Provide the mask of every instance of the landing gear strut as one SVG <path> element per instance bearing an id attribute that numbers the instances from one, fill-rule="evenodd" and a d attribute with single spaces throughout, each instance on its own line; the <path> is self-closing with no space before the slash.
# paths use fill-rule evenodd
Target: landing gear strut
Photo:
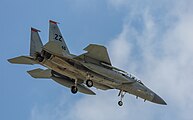
<path id="1" fill-rule="evenodd" d="M 76 94 L 78 92 L 77 83 L 77 79 L 75 79 L 75 86 L 74 84 L 71 88 L 71 92 L 74 94 Z"/>
<path id="2" fill-rule="evenodd" d="M 124 95 L 127 93 L 122 90 L 120 90 L 119 94 L 117 95 L 121 97 L 120 100 L 119 102 L 118 100 L 118 105 L 121 106 L 123 105 L 123 101 L 122 101 L 124 97 Z"/>

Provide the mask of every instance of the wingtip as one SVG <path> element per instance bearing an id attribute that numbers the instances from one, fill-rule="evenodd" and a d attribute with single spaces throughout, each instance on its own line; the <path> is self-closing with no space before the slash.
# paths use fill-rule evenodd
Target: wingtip
<path id="1" fill-rule="evenodd" d="M 35 28 L 31 27 L 31 31 L 36 32 L 41 32 L 41 31 Z"/>
<path id="2" fill-rule="evenodd" d="M 52 20 L 49 20 L 49 22 L 54 24 L 58 24 L 60 23 Z"/>
<path id="3" fill-rule="evenodd" d="M 8 59 L 6 60 L 10 63 L 12 63 L 12 59 Z"/>
<path id="4" fill-rule="evenodd" d="M 95 92 L 91 92 L 93 93 L 89 95 L 96 95 L 96 93 Z"/>
<path id="5" fill-rule="evenodd" d="M 12 64 L 15 63 L 15 59 L 13 58 L 9 58 L 11 59 L 7 59 L 8 62 Z"/>

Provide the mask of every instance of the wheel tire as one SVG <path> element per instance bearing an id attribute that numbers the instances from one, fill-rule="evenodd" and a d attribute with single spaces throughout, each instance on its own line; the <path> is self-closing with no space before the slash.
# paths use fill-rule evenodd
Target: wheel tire
<path id="1" fill-rule="evenodd" d="M 47 52 L 46 51 L 44 55 L 46 59 L 50 59 L 51 55 L 51 54 Z"/>
<path id="2" fill-rule="evenodd" d="M 41 62 L 44 60 L 44 57 L 40 56 L 38 56 L 37 59 L 40 63 Z"/>
<path id="3" fill-rule="evenodd" d="M 123 104 L 122 100 L 121 102 L 120 100 L 118 103 L 119 106 L 122 106 Z"/>
<path id="4" fill-rule="evenodd" d="M 88 81 L 87 79 L 86 84 L 88 87 L 92 87 L 93 85 L 93 81 L 89 80 Z"/>
<path id="5" fill-rule="evenodd" d="M 78 92 L 78 88 L 76 86 L 72 86 L 71 88 L 71 92 L 74 94 L 76 94 Z"/>

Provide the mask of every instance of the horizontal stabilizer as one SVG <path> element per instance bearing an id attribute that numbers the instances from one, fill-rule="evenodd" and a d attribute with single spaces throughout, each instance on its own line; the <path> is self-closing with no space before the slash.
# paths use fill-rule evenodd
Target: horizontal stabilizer
<path id="1" fill-rule="evenodd" d="M 20 56 L 18 57 L 13 58 L 7 60 L 10 61 L 8 62 L 15 64 L 26 64 L 31 65 L 36 64 L 36 63 L 32 57 L 30 56 Z"/>
<path id="2" fill-rule="evenodd" d="M 51 70 L 49 69 L 44 70 L 39 68 L 37 69 L 33 69 L 35 70 L 26 71 L 34 78 L 49 78 L 53 75 L 51 75 Z"/>

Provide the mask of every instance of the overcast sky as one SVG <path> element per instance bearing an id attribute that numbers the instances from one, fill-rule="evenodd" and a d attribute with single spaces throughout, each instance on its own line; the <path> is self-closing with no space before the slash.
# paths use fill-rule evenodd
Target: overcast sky
<path id="1" fill-rule="evenodd" d="M 193 1 L 191 0 L 133 0 L 40 0 L 19 0 L 15 1 L 9 0 L 0 0 L 0 36 L 1 34 L 0 46 L 1 50 L 0 55 L 0 74 L 1 78 L 0 91 L 0 120 L 62 120 L 66 119 L 71 120 L 127 120 L 125 119 L 137 120 L 141 119 L 146 120 L 192 120 L 193 100 L 193 28 Z M 59 26 L 69 48 L 71 53 L 79 55 L 85 51 L 81 50 L 89 44 L 93 43 L 105 45 L 108 49 L 113 65 L 122 69 L 139 77 L 144 83 L 147 86 L 159 95 L 167 102 L 167 106 L 158 105 L 149 102 L 145 102 L 141 99 L 137 99 L 132 95 L 127 94 L 124 99 L 124 106 L 120 108 L 117 104 L 118 99 L 118 90 L 103 91 L 92 88 L 98 94 L 95 96 L 90 96 L 79 93 L 76 95 L 72 95 L 69 89 L 62 86 L 50 80 L 41 79 L 37 80 L 31 77 L 25 72 L 42 66 L 13 65 L 7 62 L 7 59 L 20 55 L 29 55 L 29 49 L 30 27 L 34 27 L 41 30 L 40 35 L 44 44 L 48 41 L 48 22 L 50 19 L 60 22 Z"/>

